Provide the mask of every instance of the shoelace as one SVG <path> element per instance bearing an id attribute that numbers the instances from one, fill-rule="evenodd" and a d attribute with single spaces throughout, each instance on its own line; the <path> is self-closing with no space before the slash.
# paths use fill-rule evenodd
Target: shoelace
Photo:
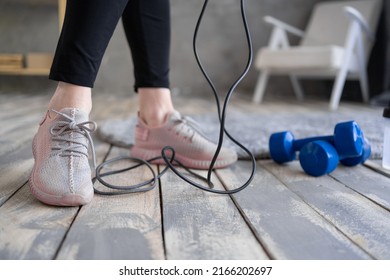
<path id="1" fill-rule="evenodd" d="M 75 155 L 77 156 L 84 155 L 88 158 L 88 145 L 87 145 L 81 141 L 77 141 L 77 137 L 70 137 L 70 134 L 75 133 L 86 137 L 88 141 L 91 148 L 91 152 L 92 156 L 94 169 L 96 169 L 96 158 L 95 151 L 92 138 L 89 133 L 95 131 L 97 126 L 95 122 L 89 121 L 77 123 L 74 118 L 66 114 L 52 109 L 53 112 L 64 117 L 67 120 L 62 120 L 55 123 L 50 129 L 50 134 L 53 136 L 52 139 L 59 143 L 57 146 L 53 146 L 51 150 L 59 151 L 59 155 L 60 154 L 64 156 Z M 84 152 L 84 149 L 80 149 L 80 147 L 84 147 L 87 152 Z"/>

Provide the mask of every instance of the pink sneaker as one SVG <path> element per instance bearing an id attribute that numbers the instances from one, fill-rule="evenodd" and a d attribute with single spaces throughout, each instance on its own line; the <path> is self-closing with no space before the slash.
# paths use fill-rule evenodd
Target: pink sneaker
<path id="1" fill-rule="evenodd" d="M 208 169 L 217 147 L 217 145 L 209 140 L 196 129 L 196 124 L 193 120 L 181 116 L 179 112 L 175 111 L 169 116 L 163 125 L 156 127 L 149 127 L 138 117 L 138 123 L 135 129 L 135 144 L 130 151 L 132 157 L 141 158 L 145 160 L 160 156 L 162 148 L 166 146 L 170 146 L 174 148 L 175 152 L 175 158 L 187 167 L 197 169 Z M 222 168 L 230 165 L 237 161 L 237 154 L 233 151 L 223 147 L 213 168 Z M 163 164 L 165 160 L 161 159 L 154 162 L 155 163 Z"/>
<path id="2" fill-rule="evenodd" d="M 29 183 L 32 194 L 41 201 L 47 204 L 65 206 L 77 206 L 87 204 L 92 200 L 94 192 L 91 177 L 91 170 L 88 159 L 88 146 L 91 145 L 94 162 L 95 160 L 93 143 L 89 133 L 96 129 L 96 123 L 88 121 L 88 116 L 85 112 L 72 108 L 67 108 L 58 112 L 53 110 L 57 115 L 51 119 L 48 112 L 41 122 L 38 131 L 33 140 L 33 152 L 35 163 L 29 179 Z"/>

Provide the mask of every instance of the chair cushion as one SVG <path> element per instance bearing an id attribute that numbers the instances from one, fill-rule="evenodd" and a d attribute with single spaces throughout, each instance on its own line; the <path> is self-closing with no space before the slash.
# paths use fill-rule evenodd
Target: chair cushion
<path id="1" fill-rule="evenodd" d="M 283 49 L 272 50 L 268 48 L 262 48 L 258 51 L 255 63 L 255 67 L 258 69 L 267 69 L 276 72 L 280 72 L 287 73 L 301 70 L 316 69 L 322 69 L 337 70 L 342 64 L 345 51 L 342 47 L 331 45 L 327 46 L 300 46 Z M 357 64 L 355 56 L 353 56 L 349 70 L 357 70 Z"/>

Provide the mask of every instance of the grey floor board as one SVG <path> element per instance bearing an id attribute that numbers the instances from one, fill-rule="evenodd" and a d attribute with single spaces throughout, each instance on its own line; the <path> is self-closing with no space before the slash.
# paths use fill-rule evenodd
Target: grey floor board
<path id="1" fill-rule="evenodd" d="M 9 260 L 18 259 L 25 259 L 29 260 L 34 259 L 53 259 L 75 216 L 78 210 L 76 207 L 54 207 L 42 204 L 32 196 L 26 183 L 21 189 L 20 189 L 5 203 L 0 208 L 0 259 L 5 259 Z"/>
<path id="2" fill-rule="evenodd" d="M 5 121 L 1 120 L 0 133 L 0 155 L 3 155 L 11 151 L 14 151 L 25 145 L 28 141 L 31 145 L 31 141 L 35 133 L 38 128 L 39 119 L 43 116 L 39 113 L 32 113 L 27 119 L 26 116 L 21 116 L 15 117 L 14 121 L 10 122 Z"/>
<path id="3" fill-rule="evenodd" d="M 328 176 L 316 177 L 312 177 L 302 172 L 298 162 L 291 163 L 283 166 L 268 161 L 263 165 L 269 170 L 291 190 L 342 232 L 351 240 L 365 251 L 375 258 L 380 259 L 390 259 L 390 235 L 386 233 L 390 232 L 390 212 L 336 180 Z"/>
<path id="4" fill-rule="evenodd" d="M 348 187 L 365 196 L 369 198 L 373 201 L 390 211 L 390 178 L 385 176 L 366 167 L 360 165 L 351 168 L 347 167 L 340 166 L 334 171 L 329 175 L 334 178 Z"/>
<path id="5" fill-rule="evenodd" d="M 1 155 L 0 160 L 0 206 L 16 192 L 20 188 L 26 183 L 30 174 L 33 165 L 33 161 L 32 156 L 31 147 L 30 143 L 27 143 L 21 147 L 18 150 Z"/>
<path id="6" fill-rule="evenodd" d="M 38 127 L 38 124 L 43 115 L 41 112 L 33 112 L 29 111 L 28 113 L 28 117 L 25 116 L 27 115 L 22 115 L 18 114 L 18 115 L 9 116 L 8 115 L 9 119 L 7 119 L 2 116 L 1 119 L 2 125 L 0 128 L 0 135 L 5 136 L 6 133 L 8 133 L 14 129 L 23 128 L 30 126 Z"/>
<path id="7" fill-rule="evenodd" d="M 173 260 L 182 259 L 207 259 L 211 260 L 216 259 L 268 259 L 267 255 L 249 228 L 232 201 L 229 196 L 209 193 L 198 189 L 185 182 L 175 175 L 172 171 L 168 171 L 161 179 L 164 225 L 164 231 L 167 259 Z M 214 179 L 215 188 L 223 189 L 217 178 Z M 202 172 L 202 176 L 206 176 L 206 172 Z"/>
<path id="8" fill-rule="evenodd" d="M 382 164 L 382 160 L 367 160 L 363 165 L 380 174 L 386 177 L 389 177 L 390 179 L 390 170 L 383 168 Z"/>
<path id="9" fill-rule="evenodd" d="M 260 165 L 257 169 L 254 179 L 250 185 L 242 191 L 233 195 L 235 200 L 256 232 L 263 245 L 274 259 L 370 259 L 371 257 L 341 233 L 334 225 L 330 223 L 315 211 L 280 181 Z M 246 181 L 251 167 L 250 162 L 243 161 L 225 170 L 217 170 L 218 175 L 229 189 L 239 186 Z"/>

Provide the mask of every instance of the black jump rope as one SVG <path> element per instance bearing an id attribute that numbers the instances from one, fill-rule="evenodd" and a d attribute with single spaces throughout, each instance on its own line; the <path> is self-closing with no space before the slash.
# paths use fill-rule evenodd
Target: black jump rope
<path id="1" fill-rule="evenodd" d="M 213 92 L 217 106 L 218 113 L 220 124 L 219 138 L 217 148 L 208 170 L 207 179 L 185 167 L 181 162 L 175 159 L 175 151 L 173 147 L 167 146 L 162 149 L 161 156 L 147 160 L 126 156 L 121 156 L 105 161 L 96 167 L 96 176 L 93 180 L 94 183 L 97 179 L 103 185 L 116 191 L 102 191 L 94 188 L 95 193 L 103 195 L 115 195 L 139 192 L 145 192 L 154 188 L 159 178 L 170 168 L 175 174 L 188 183 L 202 190 L 218 194 L 231 194 L 239 192 L 248 186 L 253 179 L 256 168 L 256 161 L 254 156 L 249 150 L 233 137 L 229 134 L 225 127 L 226 112 L 231 96 L 238 85 L 248 72 L 252 62 L 253 55 L 251 38 L 247 22 L 245 10 L 245 0 L 240 0 L 241 14 L 248 47 L 248 56 L 247 63 L 243 71 L 236 81 L 231 86 L 225 98 L 222 110 L 216 88 L 201 63 L 197 50 L 196 44 L 198 32 L 204 13 L 208 4 L 208 0 L 205 0 L 195 28 L 193 40 L 193 49 L 197 63 Z M 252 163 L 252 169 L 248 180 L 241 186 L 231 190 L 215 190 L 211 178 L 213 168 L 223 144 L 223 139 L 225 135 L 248 154 Z M 147 166 L 152 175 L 152 179 L 146 181 L 135 185 L 125 186 L 119 186 L 113 185 L 103 180 L 102 178 L 134 169 L 143 165 Z M 130 161 L 136 164 L 126 168 L 101 173 L 102 169 L 108 165 L 119 161 Z M 192 176 L 206 182 L 208 186 L 204 186 L 192 180 L 187 176 L 184 175 L 173 165 L 174 163 L 187 171 Z M 165 161 L 166 167 L 157 175 L 151 164 L 156 160 L 161 158 Z M 171 155 L 167 156 L 167 151 L 170 151 Z"/>

